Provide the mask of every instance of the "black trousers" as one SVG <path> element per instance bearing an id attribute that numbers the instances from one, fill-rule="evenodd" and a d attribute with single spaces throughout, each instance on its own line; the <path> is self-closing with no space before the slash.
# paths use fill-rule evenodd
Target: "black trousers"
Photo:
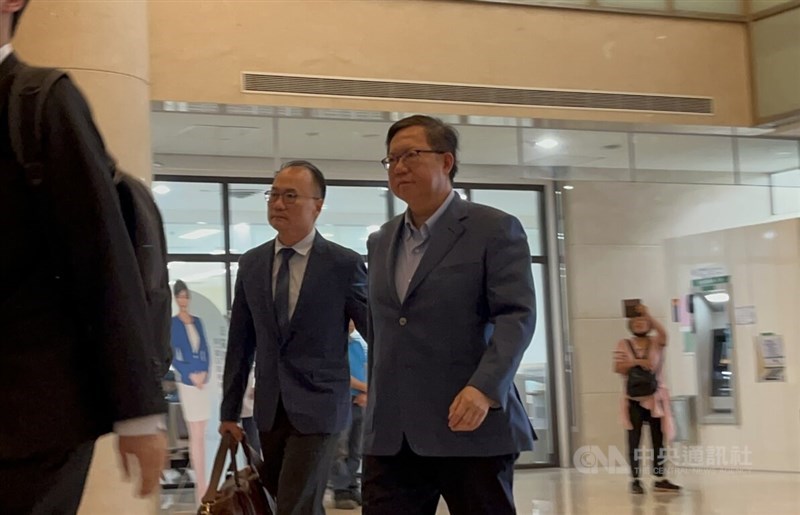
<path id="1" fill-rule="evenodd" d="M 663 444 L 663 435 L 660 418 L 652 417 L 650 410 L 646 409 L 638 401 L 630 400 L 628 406 L 630 420 L 634 428 L 628 431 L 628 447 L 629 461 L 633 478 L 639 478 L 641 474 L 641 453 L 639 448 L 643 423 L 647 422 L 649 426 L 653 448 L 653 475 L 657 477 L 663 477 L 665 472 L 665 465 L 667 457 L 665 448 Z"/>
<path id="2" fill-rule="evenodd" d="M 363 499 L 362 514 L 367 515 L 435 515 L 440 496 L 446 500 L 450 515 L 512 515 L 516 513 L 513 497 L 513 466 L 519 454 L 490 457 L 426 457 L 415 454 L 404 439 L 401 451 L 395 456 L 365 456 L 362 491 Z"/>
<path id="3" fill-rule="evenodd" d="M 283 404 L 279 402 L 275 421 L 270 431 L 260 433 L 261 447 L 264 463 L 261 470 L 262 479 L 268 491 L 275 497 L 277 506 L 277 515 L 324 515 L 323 498 L 339 434 L 301 434 L 293 427 L 286 414 Z"/>
<path id="4" fill-rule="evenodd" d="M 3 493 L 0 497 L 0 514 L 7 515 L 75 515 L 79 507 L 94 449 L 94 440 L 71 449 L 56 451 L 20 460 L 0 460 L 0 489 Z"/>

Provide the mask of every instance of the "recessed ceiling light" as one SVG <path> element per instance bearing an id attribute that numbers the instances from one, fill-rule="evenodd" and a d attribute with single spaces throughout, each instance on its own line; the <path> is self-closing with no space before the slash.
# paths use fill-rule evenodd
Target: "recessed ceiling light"
<path id="1" fill-rule="evenodd" d="M 552 138 L 546 138 L 536 141 L 535 145 L 541 148 L 547 149 L 551 149 L 556 147 L 560 144 L 558 141 Z"/>
<path id="2" fill-rule="evenodd" d="M 152 191 L 157 194 L 162 195 L 169 193 L 171 191 L 169 187 L 165 185 L 161 184 L 162 185 L 153 186 Z"/>
<path id="3" fill-rule="evenodd" d="M 567 190 L 573 190 L 574 188 L 574 186 L 570 185 L 566 185 L 562 187 L 564 188 L 562 189 Z"/>

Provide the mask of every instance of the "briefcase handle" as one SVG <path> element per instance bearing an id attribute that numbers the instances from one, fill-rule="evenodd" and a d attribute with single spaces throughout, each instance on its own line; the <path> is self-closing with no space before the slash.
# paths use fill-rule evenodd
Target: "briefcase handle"
<path id="1" fill-rule="evenodd" d="M 225 463 L 226 453 L 230 454 L 230 470 L 232 474 L 237 488 L 241 487 L 240 480 L 236 463 L 236 454 L 239 444 L 230 433 L 225 433 L 222 437 L 220 444 L 218 448 L 208 488 L 201 501 L 203 506 L 209 506 L 214 503 L 219 489 Z M 243 434 L 243 439 L 241 443 L 247 462 L 253 472 L 258 473 L 253 464 L 252 448 L 248 445 L 246 434 Z"/>

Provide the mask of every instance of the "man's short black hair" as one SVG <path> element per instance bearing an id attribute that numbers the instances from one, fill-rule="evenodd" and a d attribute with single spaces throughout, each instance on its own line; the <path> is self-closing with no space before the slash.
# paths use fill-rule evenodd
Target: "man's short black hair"
<path id="1" fill-rule="evenodd" d="M 26 0 L 20 10 L 14 13 L 12 17 L 12 37 L 16 31 L 17 26 L 22 16 L 24 11 L 27 7 L 31 0 Z"/>
<path id="2" fill-rule="evenodd" d="M 326 181 L 324 176 L 320 169 L 310 162 L 305 160 L 294 160 L 283 164 L 275 175 L 288 168 L 297 167 L 301 167 L 306 169 L 311 173 L 313 181 L 317 187 L 320 196 L 323 200 L 326 195 Z"/>
<path id="3" fill-rule="evenodd" d="M 458 143 L 458 134 L 455 128 L 439 119 L 434 117 L 423 115 L 414 115 L 395 122 L 390 128 L 387 134 L 386 143 L 387 150 L 392 140 L 398 132 L 404 129 L 417 126 L 423 127 L 425 131 L 427 140 L 432 149 L 438 151 L 452 153 L 454 160 L 453 165 L 449 175 L 451 184 L 458 171 L 458 161 L 457 157 Z"/>

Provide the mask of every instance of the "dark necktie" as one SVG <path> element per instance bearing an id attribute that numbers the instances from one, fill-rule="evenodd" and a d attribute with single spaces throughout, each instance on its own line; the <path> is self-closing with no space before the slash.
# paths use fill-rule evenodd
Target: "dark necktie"
<path id="1" fill-rule="evenodd" d="M 295 250 L 291 248 L 284 248 L 279 251 L 282 259 L 277 275 L 274 299 L 276 319 L 281 333 L 284 338 L 288 337 L 289 315 L 289 293 L 290 273 L 289 264 L 290 260 L 295 253 Z"/>

